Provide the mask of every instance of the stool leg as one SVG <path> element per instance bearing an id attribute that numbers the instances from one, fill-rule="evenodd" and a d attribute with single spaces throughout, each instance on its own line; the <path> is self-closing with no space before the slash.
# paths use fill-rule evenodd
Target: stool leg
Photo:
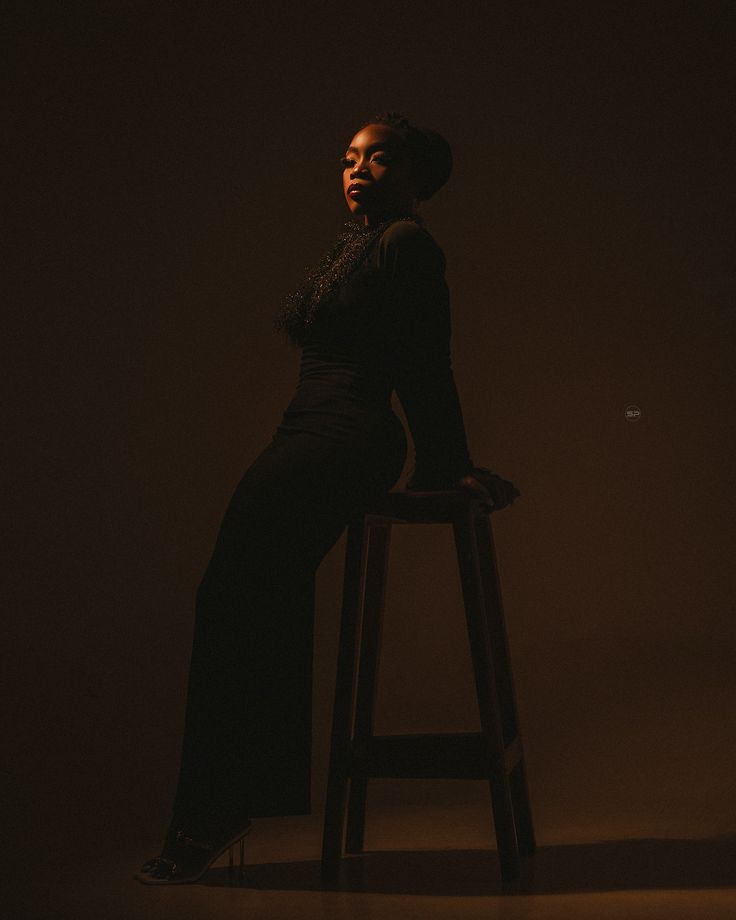
<path id="1" fill-rule="evenodd" d="M 361 608 L 364 580 L 364 564 L 367 529 L 364 515 L 348 524 L 345 560 L 343 597 L 333 712 L 330 757 L 326 797 L 321 864 L 322 881 L 335 881 L 338 877 L 343 848 L 345 807 L 349 770 L 351 739 L 351 728 L 355 682 L 356 641 Z"/>
<path id="2" fill-rule="evenodd" d="M 535 850 L 535 839 L 516 701 L 507 632 L 503 607 L 500 581 L 490 519 L 487 513 L 475 518 L 475 527 L 489 636 L 494 655 L 496 683 L 504 730 L 504 739 L 506 746 L 517 739 L 520 751 L 519 760 L 510 775 L 510 784 L 519 849 L 523 855 L 532 855 Z"/>
<path id="3" fill-rule="evenodd" d="M 525 856 L 530 856 L 534 854 L 536 849 L 536 843 L 527 782 L 523 752 L 521 758 L 514 768 L 509 777 L 520 853 Z"/>
<path id="4" fill-rule="evenodd" d="M 373 721 L 380 651 L 381 631 L 386 588 L 390 542 L 391 523 L 369 525 L 364 602 L 360 647 L 353 749 L 356 761 L 362 757 L 364 765 L 373 731 Z M 350 785 L 346 838 L 346 853 L 363 852 L 366 802 L 368 778 L 364 771 L 353 776 Z"/>
<path id="5" fill-rule="evenodd" d="M 453 523 L 454 537 L 461 580 L 469 639 L 474 671 L 480 718 L 486 753 L 496 839 L 502 879 L 507 882 L 517 879 L 521 870 L 519 849 L 517 842 L 511 793 L 505 759 L 505 750 L 501 714 L 493 671 L 493 652 L 488 631 L 476 533 L 472 508 L 464 516 Z"/>
<path id="6" fill-rule="evenodd" d="M 489 516 L 477 516 L 474 521 L 475 534 L 478 548 L 478 558 L 485 603 L 485 616 L 495 664 L 495 679 L 502 718 L 504 740 L 507 745 L 513 741 L 518 732 L 518 720 L 511 671 L 510 658 L 496 561 Z"/>

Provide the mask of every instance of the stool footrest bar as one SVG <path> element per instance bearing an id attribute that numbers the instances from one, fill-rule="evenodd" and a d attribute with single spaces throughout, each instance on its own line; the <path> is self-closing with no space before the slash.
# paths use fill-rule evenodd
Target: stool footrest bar
<path id="1" fill-rule="evenodd" d="M 489 769 L 482 733 L 436 733 L 432 734 L 419 734 L 376 736 L 366 742 L 354 742 L 348 764 L 348 774 L 352 776 L 395 778 L 433 778 L 488 779 Z M 505 767 L 507 774 L 512 771 L 521 758 L 521 746 L 517 736 L 507 747 L 505 754 Z"/>

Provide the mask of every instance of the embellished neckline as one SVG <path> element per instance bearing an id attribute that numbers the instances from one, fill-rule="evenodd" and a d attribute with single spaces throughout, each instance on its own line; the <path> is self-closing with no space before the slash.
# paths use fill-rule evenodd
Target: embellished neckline
<path id="1" fill-rule="evenodd" d="M 349 220 L 344 222 L 343 229 L 348 234 L 367 237 L 373 234 L 381 228 L 384 228 L 395 222 L 402 221 L 408 221 L 413 222 L 419 225 L 423 225 L 423 219 L 418 215 L 398 213 L 389 215 L 383 220 L 378 223 L 371 226 L 355 220 Z"/>
<path id="2" fill-rule="evenodd" d="M 423 227 L 423 219 L 417 215 L 399 213 L 387 214 L 385 220 L 370 227 L 356 220 L 345 221 L 331 248 L 314 268 L 309 270 L 298 289 L 286 297 L 280 310 L 274 318 L 274 327 L 277 332 L 283 332 L 292 344 L 299 345 L 303 343 L 305 335 L 314 322 L 323 305 L 355 269 L 363 263 L 369 252 L 388 227 L 399 221 L 410 221 Z"/>

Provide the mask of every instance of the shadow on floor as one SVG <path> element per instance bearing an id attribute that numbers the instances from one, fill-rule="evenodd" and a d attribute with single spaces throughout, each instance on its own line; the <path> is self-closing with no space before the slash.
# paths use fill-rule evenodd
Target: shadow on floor
<path id="1" fill-rule="evenodd" d="M 539 847 L 534 858 L 526 861 L 523 880 L 512 885 L 502 885 L 495 851 L 479 849 L 435 851 L 370 851 L 344 858 L 340 881 L 333 885 L 321 885 L 318 860 L 249 865 L 242 885 L 247 888 L 287 890 L 336 890 L 373 893 L 442 896 L 526 895 L 559 893 L 612 891 L 630 889 L 690 889 L 736 887 L 736 833 L 699 840 L 667 839 L 627 840 L 582 844 Z M 215 886 L 230 886 L 228 869 L 216 867 L 209 871 L 200 884 Z"/>

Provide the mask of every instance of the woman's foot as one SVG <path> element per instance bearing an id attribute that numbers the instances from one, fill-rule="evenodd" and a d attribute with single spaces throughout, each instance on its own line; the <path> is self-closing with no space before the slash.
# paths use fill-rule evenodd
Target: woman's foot
<path id="1" fill-rule="evenodd" d="M 198 881 L 217 859 L 236 843 L 242 840 L 251 829 L 252 823 L 249 819 L 229 829 L 207 834 L 197 832 L 177 821 L 173 820 L 168 832 L 161 854 L 147 861 L 135 875 L 136 879 L 145 884 L 175 884 L 192 883 Z"/>

